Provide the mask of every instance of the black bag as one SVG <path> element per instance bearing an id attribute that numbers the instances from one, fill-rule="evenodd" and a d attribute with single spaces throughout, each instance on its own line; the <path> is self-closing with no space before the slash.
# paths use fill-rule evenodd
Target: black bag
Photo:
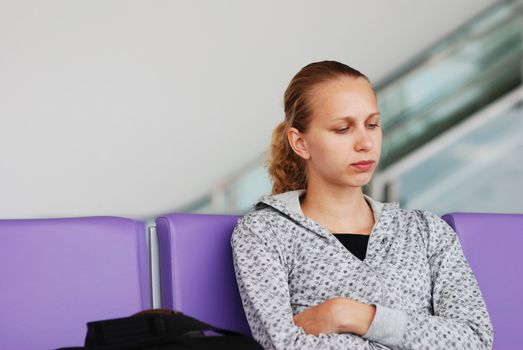
<path id="1" fill-rule="evenodd" d="M 92 322 L 87 323 L 88 329 L 84 347 L 63 348 L 58 350 L 187 350 L 212 349 L 227 349 L 264 350 L 253 338 L 231 331 L 217 328 L 181 313 L 170 310 L 156 309 L 141 312 L 130 317 Z M 203 331 L 211 331 L 220 335 L 206 335 Z"/>

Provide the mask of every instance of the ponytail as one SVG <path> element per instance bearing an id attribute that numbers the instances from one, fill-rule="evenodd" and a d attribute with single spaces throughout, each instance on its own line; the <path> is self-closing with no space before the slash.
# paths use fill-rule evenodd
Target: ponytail
<path id="1" fill-rule="evenodd" d="M 273 181 L 272 192 L 273 195 L 289 191 L 306 188 L 307 179 L 304 160 L 297 155 L 291 147 L 288 141 L 287 134 L 288 127 L 286 121 L 282 121 L 273 131 L 268 163 L 268 171 Z"/>

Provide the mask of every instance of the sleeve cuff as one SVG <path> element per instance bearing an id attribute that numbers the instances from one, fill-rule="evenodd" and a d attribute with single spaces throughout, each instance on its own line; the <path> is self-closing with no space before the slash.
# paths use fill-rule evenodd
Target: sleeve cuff
<path id="1" fill-rule="evenodd" d="M 397 309 L 394 309 L 380 305 L 374 304 L 376 307 L 376 312 L 373 320 L 367 332 L 362 336 L 367 339 L 388 346 L 396 346 L 400 345 L 407 327 L 409 317 L 406 311 Z"/>

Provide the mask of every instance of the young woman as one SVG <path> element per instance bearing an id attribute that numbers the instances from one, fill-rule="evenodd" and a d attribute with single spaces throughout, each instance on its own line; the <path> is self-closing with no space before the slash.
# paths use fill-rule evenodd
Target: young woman
<path id="1" fill-rule="evenodd" d="M 381 203 L 363 194 L 362 187 L 369 182 L 380 158 L 382 136 L 379 111 L 375 93 L 368 79 L 358 71 L 338 62 L 326 61 L 309 64 L 301 69 L 289 84 L 284 97 L 285 119 L 274 131 L 269 162 L 269 172 L 273 181 L 273 194 L 262 197 L 249 213 L 240 219 L 231 239 L 236 276 L 244 308 L 253 335 L 266 349 L 490 349 L 493 337 L 491 322 L 475 278 L 464 256 L 456 234 L 441 218 L 427 211 L 399 209 L 398 203 Z"/>

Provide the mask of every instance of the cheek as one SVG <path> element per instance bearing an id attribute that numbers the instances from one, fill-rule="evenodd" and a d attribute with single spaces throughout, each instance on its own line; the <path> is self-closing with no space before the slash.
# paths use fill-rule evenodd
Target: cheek
<path id="1" fill-rule="evenodd" d="M 314 163 L 319 165 L 323 169 L 327 168 L 344 167 L 350 159 L 350 149 L 351 145 L 348 138 L 343 138 L 338 138 L 323 139 L 319 142 L 313 143 L 309 149 L 311 157 Z"/>
<path id="2" fill-rule="evenodd" d="M 377 142 L 381 145 L 383 137 L 382 130 L 383 129 L 379 128 L 378 129 L 375 136 L 376 142 Z"/>
<path id="3" fill-rule="evenodd" d="M 374 142 L 374 144 L 377 149 L 378 152 L 381 152 L 382 140 L 382 136 L 381 132 L 375 137 Z"/>
<path id="4" fill-rule="evenodd" d="M 332 147 L 327 139 L 320 134 L 317 133 L 310 136 L 310 137 L 307 141 L 308 146 L 308 150 L 311 156 L 315 161 L 318 160 L 326 155 Z"/>

